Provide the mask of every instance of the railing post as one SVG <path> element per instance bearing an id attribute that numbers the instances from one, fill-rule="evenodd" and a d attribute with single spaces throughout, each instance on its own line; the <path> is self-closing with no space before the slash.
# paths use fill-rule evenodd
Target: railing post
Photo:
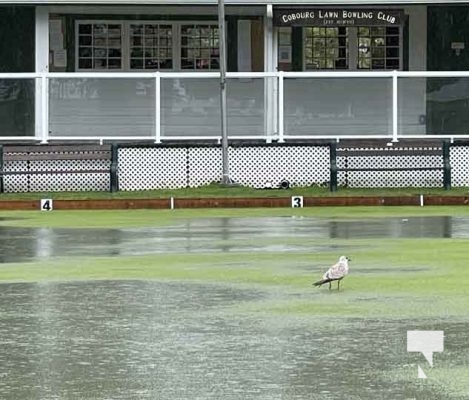
<path id="1" fill-rule="evenodd" d="M 161 143 L 161 76 L 159 71 L 156 72 L 155 81 L 155 143 Z"/>
<path id="2" fill-rule="evenodd" d="M 392 74 L 392 142 L 398 142 L 398 74 L 395 69 Z"/>
<path id="3" fill-rule="evenodd" d="M 119 190 L 118 179 L 118 146 L 116 143 L 112 143 L 111 146 L 111 156 L 110 177 L 110 192 L 114 193 L 118 191 Z"/>
<path id="4" fill-rule="evenodd" d="M 3 154 L 3 146 L 4 145 L 0 144 L 0 172 L 2 172 L 2 174 L 0 176 L 0 193 L 4 193 L 4 177 L 3 173 L 4 169 Z"/>
<path id="5" fill-rule="evenodd" d="M 49 112 L 48 89 L 48 77 L 46 73 L 43 73 L 41 77 L 41 143 L 45 144 L 48 143 L 49 135 Z"/>
<path id="6" fill-rule="evenodd" d="M 443 173 L 443 185 L 445 190 L 450 190 L 451 188 L 451 171 L 450 152 L 450 148 L 451 144 L 448 140 L 444 140 L 443 143 L 443 164 L 444 168 Z"/>
<path id="7" fill-rule="evenodd" d="M 278 75 L 278 138 L 278 142 L 283 144 L 284 140 L 284 72 L 280 71 Z"/>
<path id="8" fill-rule="evenodd" d="M 329 144 L 330 156 L 330 191 L 332 192 L 336 192 L 337 190 L 338 181 L 337 170 L 337 145 L 335 141 L 334 141 Z"/>

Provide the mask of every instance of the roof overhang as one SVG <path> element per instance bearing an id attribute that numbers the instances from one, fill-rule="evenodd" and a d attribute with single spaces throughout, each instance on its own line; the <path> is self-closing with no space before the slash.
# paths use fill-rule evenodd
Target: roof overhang
<path id="1" fill-rule="evenodd" d="M 437 4 L 433 1 L 429 0 L 320 0 L 322 1 L 309 0 L 225 0 L 225 5 L 241 5 L 245 6 L 254 5 L 267 5 L 267 4 L 292 7 L 299 6 L 336 6 L 375 5 L 379 6 L 388 5 L 417 5 L 419 4 L 432 5 L 451 4 L 455 5 L 460 4 L 468 4 L 469 0 L 439 0 Z M 0 0 L 0 5 L 200 5 L 217 5 L 219 0 Z"/>

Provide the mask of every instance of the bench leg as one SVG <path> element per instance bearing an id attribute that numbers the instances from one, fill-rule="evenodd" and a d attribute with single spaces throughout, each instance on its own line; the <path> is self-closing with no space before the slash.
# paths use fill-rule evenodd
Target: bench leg
<path id="1" fill-rule="evenodd" d="M 3 161 L 3 145 L 0 144 L 0 170 L 3 171 L 4 164 Z M 3 173 L 0 177 L 0 193 L 4 193 L 4 178 Z"/>
<path id="2" fill-rule="evenodd" d="M 111 156 L 110 177 L 110 192 L 113 193 L 117 192 L 119 188 L 118 187 L 118 148 L 117 144 L 112 144 L 111 149 Z"/>
<path id="3" fill-rule="evenodd" d="M 329 147 L 330 149 L 330 191 L 332 192 L 336 192 L 337 190 L 338 179 L 337 174 L 338 174 L 337 167 L 337 158 L 336 143 L 332 142 Z"/>
<path id="4" fill-rule="evenodd" d="M 448 140 L 444 140 L 446 141 L 443 141 L 443 163 L 444 167 L 443 176 L 443 185 L 445 190 L 450 190 L 451 188 L 451 173 L 450 152 L 450 143 Z"/>

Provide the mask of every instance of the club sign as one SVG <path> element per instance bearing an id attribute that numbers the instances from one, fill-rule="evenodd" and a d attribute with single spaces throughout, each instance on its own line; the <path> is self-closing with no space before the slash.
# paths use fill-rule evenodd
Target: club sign
<path id="1" fill-rule="evenodd" d="M 293 9 L 285 9 L 279 8 L 274 10 L 273 18 L 275 26 L 398 26 L 402 23 L 404 14 L 402 10 L 388 9 L 321 9 L 315 8 Z"/>

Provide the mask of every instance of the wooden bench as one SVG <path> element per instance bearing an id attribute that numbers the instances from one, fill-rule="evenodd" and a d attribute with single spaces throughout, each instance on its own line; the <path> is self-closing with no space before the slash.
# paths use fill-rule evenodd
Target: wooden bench
<path id="1" fill-rule="evenodd" d="M 107 173 L 110 177 L 110 191 L 114 192 L 118 191 L 117 169 L 117 145 L 70 144 L 62 145 L 48 145 L 0 145 L 0 193 L 4 193 L 4 177 L 8 175 L 39 175 L 62 174 L 96 174 Z M 103 160 L 108 161 L 106 168 L 37 168 L 40 161 L 82 161 L 85 160 Z M 8 162 L 24 162 L 24 167 L 18 170 L 12 169 L 5 170 L 5 164 Z"/>
<path id="2" fill-rule="evenodd" d="M 373 141 L 345 141 L 338 143 L 333 141 L 330 145 L 330 190 L 333 192 L 337 191 L 338 181 L 338 172 L 342 171 L 349 172 L 384 171 L 431 171 L 435 170 L 443 171 L 443 187 L 448 191 L 451 187 L 450 142 L 446 140 L 442 141 L 410 141 L 408 140 L 390 144 L 389 141 L 371 140 Z M 429 166 L 420 166 L 416 165 L 397 167 L 389 167 L 378 164 L 371 166 L 357 166 L 352 162 L 353 166 L 349 166 L 349 161 L 355 157 L 375 157 L 377 156 L 381 157 L 406 156 L 441 156 L 441 164 Z M 337 160 L 339 156 L 345 158 L 345 166 L 338 166 Z"/>

